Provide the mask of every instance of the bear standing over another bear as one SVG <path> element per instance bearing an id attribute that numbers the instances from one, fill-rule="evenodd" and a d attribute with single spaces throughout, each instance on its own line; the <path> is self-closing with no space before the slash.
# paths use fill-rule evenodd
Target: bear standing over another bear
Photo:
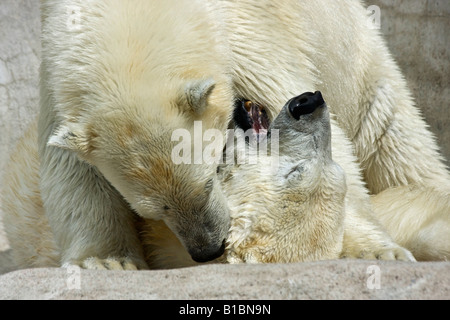
<path id="1" fill-rule="evenodd" d="M 302 92 L 321 91 L 330 109 L 332 159 L 345 171 L 346 185 L 344 230 L 341 257 L 414 260 L 412 254 L 419 260 L 442 260 L 450 258 L 450 181 L 448 172 L 440 159 L 437 146 L 413 102 L 405 82 L 377 30 L 368 28 L 364 7 L 357 0 L 283 1 L 201 1 L 96 0 L 87 2 L 74 0 L 44 1 L 42 5 L 41 108 L 35 146 L 36 128 L 31 128 L 14 155 L 6 177 L 4 223 L 16 261 L 22 267 L 76 264 L 86 268 L 128 269 L 148 267 L 136 226 L 137 217 L 164 221 L 194 261 L 210 261 L 222 255 L 230 226 L 229 205 L 217 174 L 217 166 L 205 163 L 194 165 L 175 165 L 170 156 L 175 144 L 170 140 L 172 131 L 182 128 L 192 133 L 195 121 L 202 121 L 203 130 L 216 129 L 224 133 L 231 122 L 235 99 L 248 99 L 265 106 L 269 119 L 274 119 L 286 101 Z"/>
<path id="2" fill-rule="evenodd" d="M 241 263 L 293 262 L 338 259 L 342 249 L 344 230 L 346 186 L 344 170 L 332 160 L 330 123 L 328 109 L 320 92 L 312 93 L 308 92 L 294 98 L 286 104 L 268 128 L 266 121 L 253 121 L 244 114 L 235 112 L 234 119 L 239 128 L 262 127 L 258 136 L 251 136 L 252 132 L 246 131 L 248 141 L 246 145 L 235 143 L 228 145 L 224 157 L 228 155 L 228 147 L 233 147 L 234 160 L 220 166 L 219 177 L 230 208 L 231 224 L 225 255 L 216 262 Z M 161 268 L 189 266 L 194 264 L 178 240 L 162 222 L 145 221 L 140 225 L 141 237 L 147 261 L 151 268 Z M 237 140 L 246 138 L 244 132 L 237 130 L 232 132 Z M 247 158 L 239 160 L 239 155 L 247 151 Z M 267 129 L 267 134 L 262 132 Z"/>

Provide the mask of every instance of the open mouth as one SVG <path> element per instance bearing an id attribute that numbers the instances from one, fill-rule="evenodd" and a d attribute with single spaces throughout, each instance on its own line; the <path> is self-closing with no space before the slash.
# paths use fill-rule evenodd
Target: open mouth
<path id="1" fill-rule="evenodd" d="M 233 116 L 234 120 L 236 126 L 246 131 L 252 129 L 254 136 L 255 134 L 258 142 L 262 137 L 266 135 L 270 124 L 270 120 L 264 107 L 258 103 L 248 100 L 242 99 L 237 101 L 235 107 Z"/>

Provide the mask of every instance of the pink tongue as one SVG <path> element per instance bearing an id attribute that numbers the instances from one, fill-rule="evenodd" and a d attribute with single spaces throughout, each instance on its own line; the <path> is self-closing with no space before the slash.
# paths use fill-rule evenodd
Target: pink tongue
<path id="1" fill-rule="evenodd" d="M 260 133 L 265 133 L 267 130 L 269 126 L 269 122 L 267 116 L 260 108 L 257 104 L 253 103 L 249 111 L 249 114 L 252 121 L 252 128 L 256 131 L 254 132 L 259 134 L 261 130 L 262 131 L 264 131 Z"/>
<path id="2" fill-rule="evenodd" d="M 248 101 L 245 105 L 245 109 L 246 109 L 249 115 L 252 129 L 253 129 L 253 134 L 255 137 L 257 142 L 261 141 L 267 134 L 269 126 L 269 120 L 267 115 L 265 111 L 259 104 L 251 102 L 252 101 Z"/>

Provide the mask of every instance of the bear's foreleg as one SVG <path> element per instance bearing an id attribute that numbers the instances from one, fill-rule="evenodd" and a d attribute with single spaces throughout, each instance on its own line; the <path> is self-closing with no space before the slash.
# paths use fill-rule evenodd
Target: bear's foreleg
<path id="1" fill-rule="evenodd" d="M 56 242 L 61 252 L 61 265 L 69 265 L 73 264 L 90 269 L 123 269 L 146 268 L 147 266 L 143 259 L 142 248 L 135 229 L 133 214 L 123 198 L 95 168 L 82 161 L 74 154 L 69 151 L 53 147 L 48 147 L 41 158 L 41 188 L 42 198 L 46 214 Z"/>
<path id="2" fill-rule="evenodd" d="M 415 261 L 413 255 L 406 249 L 395 243 L 387 232 L 381 225 L 374 216 L 371 205 L 369 196 L 363 182 L 356 158 L 353 154 L 353 147 L 343 131 L 337 124 L 332 125 L 332 149 L 333 159 L 343 167 L 345 171 L 347 184 L 347 190 L 345 206 L 346 208 L 346 214 L 344 226 L 344 236 L 343 249 L 341 257 L 346 258 L 378 259 L 385 260 L 406 260 Z"/>

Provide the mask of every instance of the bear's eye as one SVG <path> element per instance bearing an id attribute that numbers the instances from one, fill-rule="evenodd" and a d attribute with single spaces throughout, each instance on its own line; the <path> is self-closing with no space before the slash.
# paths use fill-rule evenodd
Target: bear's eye
<path id="1" fill-rule="evenodd" d="M 163 208 L 165 211 L 170 210 L 170 206 L 169 208 L 166 204 Z"/>
<path id="2" fill-rule="evenodd" d="M 302 175 L 305 169 L 303 165 L 301 164 L 299 164 L 291 168 L 290 169 L 289 171 L 285 176 L 286 179 L 293 182 L 298 181 L 302 178 Z"/>

